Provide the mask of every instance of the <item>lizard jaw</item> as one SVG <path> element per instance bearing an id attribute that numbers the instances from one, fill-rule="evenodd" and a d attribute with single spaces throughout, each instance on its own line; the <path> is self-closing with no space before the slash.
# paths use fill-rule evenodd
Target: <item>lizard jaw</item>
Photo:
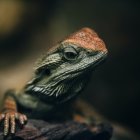
<path id="1" fill-rule="evenodd" d="M 25 92 L 28 94 L 33 95 L 31 96 L 36 96 L 41 99 L 40 100 L 45 102 L 49 104 L 58 104 L 66 102 L 68 100 L 69 100 L 77 95 L 77 93 L 72 92 L 72 94 L 67 91 L 70 87 L 73 87 L 75 83 L 78 83 L 80 84 L 80 82 L 76 82 L 78 79 L 77 80 L 76 75 L 77 75 L 78 78 L 80 78 L 80 73 L 79 73 L 75 74 L 74 75 L 74 76 L 71 75 L 73 74 L 69 74 L 65 75 L 66 77 L 69 76 L 71 78 L 68 81 L 70 82 L 66 83 L 68 82 L 65 83 L 65 79 L 61 81 L 62 80 L 57 81 L 56 83 L 50 82 L 50 84 L 44 85 L 32 85 L 34 84 L 26 86 Z M 74 81 L 71 77 L 72 77 L 76 78 L 75 82 Z M 80 86 L 79 90 L 76 91 L 79 92 L 79 91 L 82 86 Z M 55 86 L 55 87 L 52 86 L 56 85 Z M 64 84 L 61 84 L 62 83 Z"/>

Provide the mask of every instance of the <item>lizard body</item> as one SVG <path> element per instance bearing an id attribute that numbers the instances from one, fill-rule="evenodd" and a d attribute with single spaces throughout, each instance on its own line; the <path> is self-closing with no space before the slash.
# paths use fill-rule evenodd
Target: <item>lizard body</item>
<path id="1" fill-rule="evenodd" d="M 27 121 L 27 117 L 32 118 L 44 119 L 45 120 L 54 118 L 59 119 L 72 117 L 71 108 L 74 104 L 75 98 L 81 93 L 83 89 L 86 85 L 91 73 L 94 69 L 97 66 L 106 58 L 107 54 L 107 50 L 104 43 L 92 29 L 88 28 L 83 28 L 77 32 L 72 34 L 62 41 L 55 46 L 50 49 L 50 51 L 40 59 L 39 59 L 37 64 L 35 68 L 35 73 L 33 78 L 24 88 L 21 93 L 17 94 L 13 91 L 8 91 L 5 97 L 3 109 L 0 115 L 0 121 L 4 121 L 4 135 L 7 135 L 9 133 L 15 133 L 15 127 L 16 123 L 15 120 L 19 120 L 22 125 Z"/>

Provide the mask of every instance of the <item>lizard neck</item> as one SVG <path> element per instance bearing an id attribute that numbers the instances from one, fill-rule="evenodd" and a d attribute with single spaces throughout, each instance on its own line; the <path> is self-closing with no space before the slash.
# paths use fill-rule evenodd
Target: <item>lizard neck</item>
<path id="1" fill-rule="evenodd" d="M 72 105 L 75 101 L 74 100 L 69 102 L 64 103 L 57 105 L 53 105 L 47 104 L 47 103 L 40 100 L 36 97 L 32 95 L 25 93 L 21 93 L 16 97 L 19 111 L 20 111 L 26 114 L 29 118 L 36 119 L 40 119 L 52 121 L 55 120 L 59 121 L 66 120 L 72 117 L 73 112 Z"/>

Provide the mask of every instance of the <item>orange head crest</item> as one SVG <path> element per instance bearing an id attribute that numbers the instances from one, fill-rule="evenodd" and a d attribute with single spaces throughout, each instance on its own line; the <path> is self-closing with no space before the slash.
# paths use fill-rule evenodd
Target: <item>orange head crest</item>
<path id="1" fill-rule="evenodd" d="M 107 52 L 107 50 L 105 44 L 102 39 L 100 39 L 96 32 L 93 30 L 89 28 L 83 28 L 77 32 L 74 33 L 67 37 L 64 41 L 64 43 L 66 42 L 74 44 L 78 45 L 77 44 L 81 47 L 86 48 L 84 49 L 89 49 L 95 51 L 100 51 Z"/>

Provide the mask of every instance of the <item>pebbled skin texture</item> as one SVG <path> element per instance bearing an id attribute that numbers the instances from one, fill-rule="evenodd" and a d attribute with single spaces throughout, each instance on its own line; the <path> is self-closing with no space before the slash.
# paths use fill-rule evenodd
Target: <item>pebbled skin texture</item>
<path id="1" fill-rule="evenodd" d="M 107 50 L 103 41 L 104 40 L 101 40 L 98 36 L 96 32 L 88 28 L 84 28 L 75 33 L 71 35 L 67 38 L 66 39 L 64 42 L 67 42 L 77 44 L 82 47 L 86 49 L 90 49 L 94 51 L 100 51 L 107 52 Z"/>
<path id="2" fill-rule="evenodd" d="M 74 104 L 76 97 L 80 94 L 87 83 L 91 73 L 95 68 L 97 66 L 106 58 L 108 52 L 104 43 L 92 29 L 88 28 L 84 28 L 72 34 L 62 41 L 53 47 L 42 57 L 38 60 L 35 69 L 34 75 L 31 81 L 25 86 L 21 92 L 17 94 L 15 91 L 8 91 L 5 96 L 3 105 L 3 109 L 0 115 L 0 122 L 4 121 L 4 135 L 7 135 L 11 133 L 15 133 L 16 129 L 15 129 L 19 122 L 22 126 L 27 122 L 27 118 L 34 118 L 46 120 L 53 120 L 58 121 L 72 118 L 74 111 Z"/>

